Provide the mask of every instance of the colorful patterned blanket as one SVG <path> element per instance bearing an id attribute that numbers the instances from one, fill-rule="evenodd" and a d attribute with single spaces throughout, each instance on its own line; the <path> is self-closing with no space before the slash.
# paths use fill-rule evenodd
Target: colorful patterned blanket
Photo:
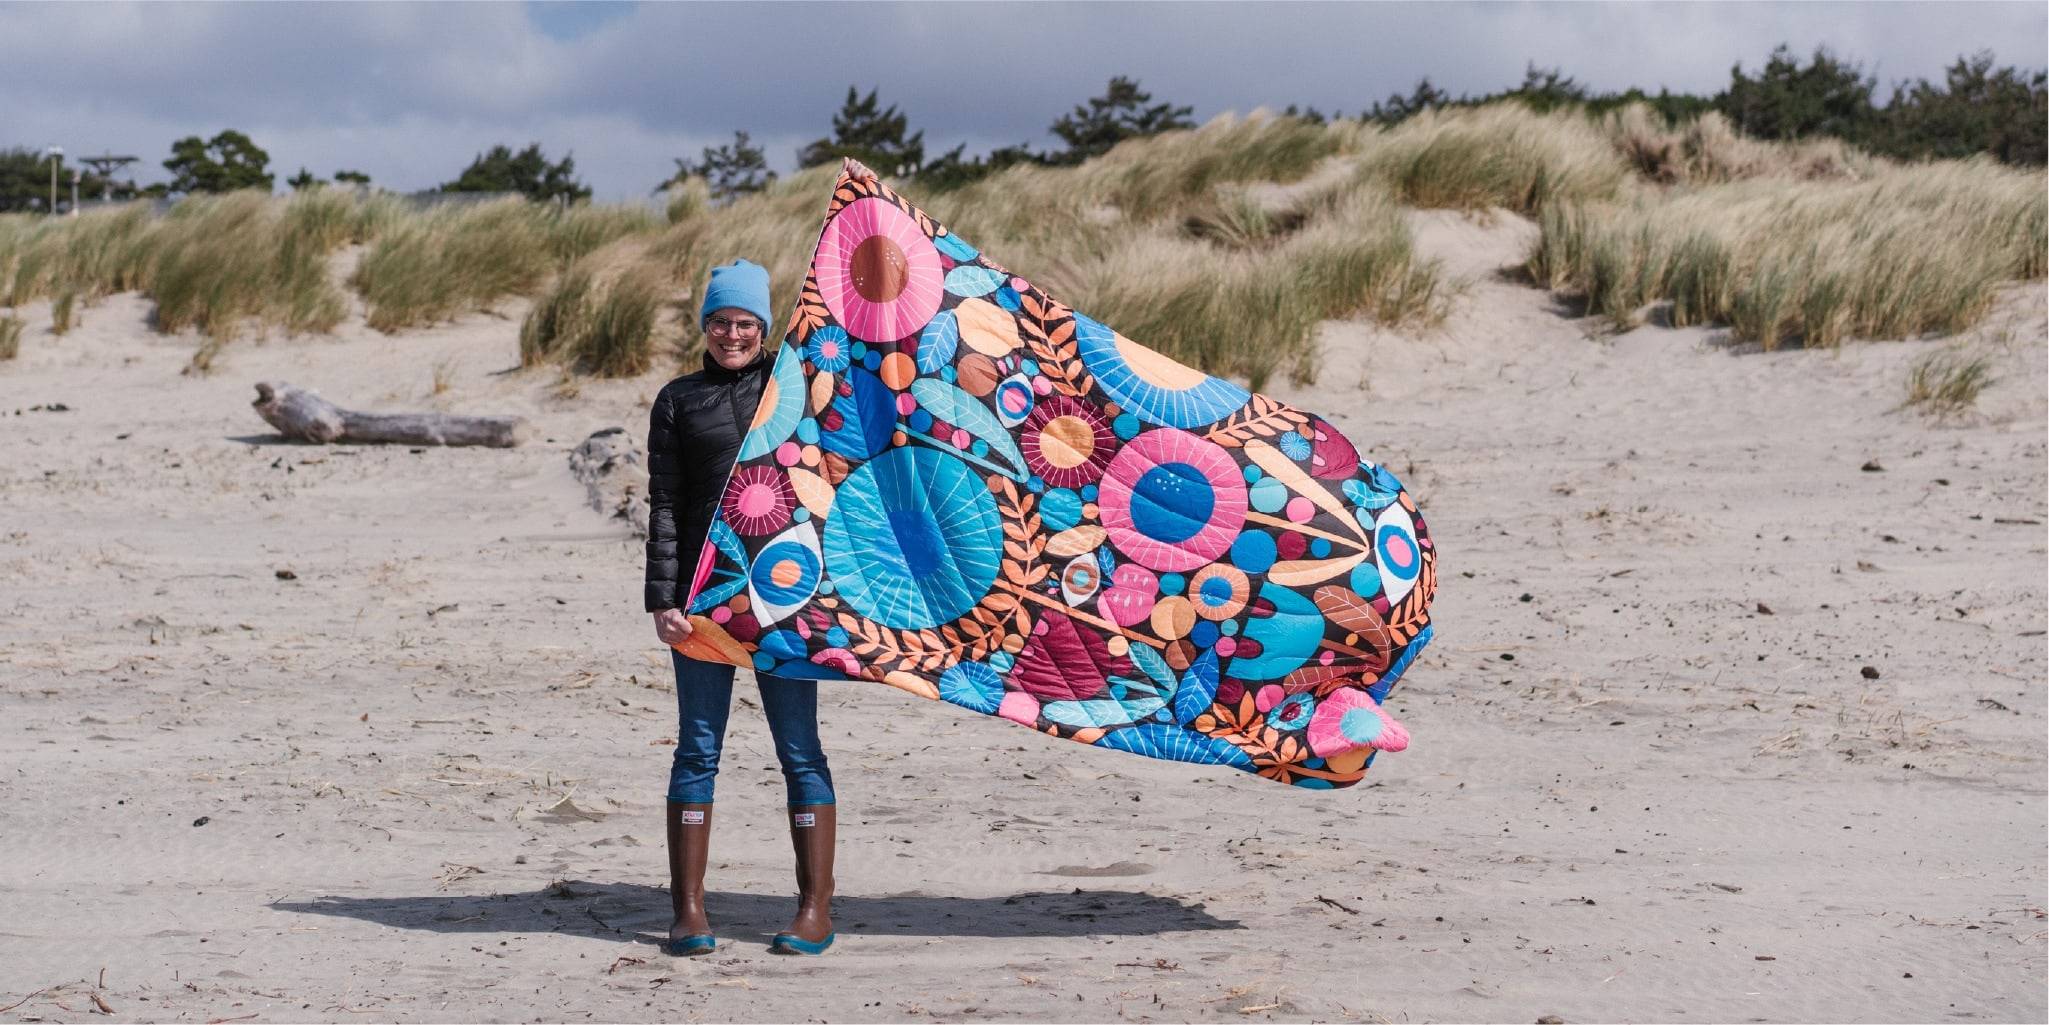
<path id="1" fill-rule="evenodd" d="M 800 678 L 874 680 L 1066 739 L 1166 759 L 1231 766 L 1299 787 L 1336 788 L 1357 783 L 1375 752 L 1403 750 L 1409 734 L 1380 704 L 1429 638 L 1436 551 L 1411 496 L 1325 419 L 1180 364 L 1071 309 L 1006 269 L 853 164 L 836 182 L 808 279 L 691 581 L 689 656 Z"/>

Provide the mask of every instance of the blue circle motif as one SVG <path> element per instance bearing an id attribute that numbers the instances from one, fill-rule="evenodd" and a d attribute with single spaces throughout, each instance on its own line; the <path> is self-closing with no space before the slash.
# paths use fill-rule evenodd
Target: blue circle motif
<path id="1" fill-rule="evenodd" d="M 1316 702 L 1311 695 L 1304 693 L 1290 696 L 1274 707 L 1267 716 L 1268 724 L 1278 729 L 1293 730 L 1306 727 L 1313 715 Z"/>
<path id="2" fill-rule="evenodd" d="M 1397 524 L 1382 524 L 1376 534 L 1376 560 L 1384 570 L 1400 580 L 1407 581 L 1415 579 L 1419 572 L 1421 563 L 1415 538 Z M 1404 543 L 1408 554 L 1400 559 L 1389 553 L 1389 540 L 1396 540 Z"/>
<path id="3" fill-rule="evenodd" d="M 1348 739 L 1361 746 L 1366 746 L 1379 738 L 1386 727 L 1380 716 L 1366 708 L 1355 708 L 1346 711 L 1340 719 L 1338 725 L 1339 731 Z"/>
<path id="4" fill-rule="evenodd" d="M 1146 472 L 1132 489 L 1129 510 L 1133 527 L 1146 537 L 1164 544 L 1175 544 L 1194 536 L 1206 526 L 1214 509 L 1216 496 L 1206 476 L 1196 467 L 1185 462 L 1160 463 Z"/>
<path id="5" fill-rule="evenodd" d="M 1076 352 L 1095 377 L 1098 385 L 1116 403 L 1150 423 L 1185 429 L 1209 425 L 1245 407 L 1252 395 L 1232 382 L 1209 376 L 1186 388 L 1169 387 L 1148 379 L 1128 362 L 1113 330 L 1083 315 L 1074 315 Z"/>
<path id="6" fill-rule="evenodd" d="M 807 599 L 815 590 L 821 568 L 816 554 L 804 544 L 786 540 L 770 543 L 755 557 L 750 570 L 751 583 L 762 600 L 777 606 L 788 606 Z M 775 569 L 785 563 L 794 564 L 799 577 L 787 586 L 777 584 L 773 578 Z"/>
<path id="7" fill-rule="evenodd" d="M 827 325 L 816 329 L 805 343 L 804 357 L 820 370 L 829 373 L 838 373 L 849 365 L 851 341 L 845 331 L 837 326 Z"/>
<path id="8" fill-rule="evenodd" d="M 894 448 L 859 466 L 840 483 L 823 539 L 825 567 L 841 598 L 860 615 L 896 629 L 922 629 L 948 622 L 967 612 L 987 593 L 997 577 L 1002 541 L 1000 518 L 984 480 L 959 459 L 929 447 Z"/>
<path id="9" fill-rule="evenodd" d="M 1041 499 L 1039 512 L 1045 528 L 1056 533 L 1069 529 L 1081 522 L 1083 501 L 1073 490 L 1062 488 L 1048 490 Z"/>
<path id="10" fill-rule="evenodd" d="M 1248 500 L 1253 509 L 1261 513 L 1274 514 L 1281 512 L 1287 504 L 1291 496 L 1289 489 L 1276 478 L 1264 478 L 1252 484 L 1248 491 Z"/>
<path id="11" fill-rule="evenodd" d="M 1247 574 L 1265 573 L 1273 564 L 1277 556 L 1277 550 L 1273 538 L 1260 531 L 1247 531 L 1234 540 L 1231 549 L 1231 563 Z"/>
<path id="12" fill-rule="evenodd" d="M 938 687 L 942 700 L 985 714 L 993 714 L 1000 706 L 1004 692 L 1003 680 L 991 666 L 978 662 L 967 661 L 949 667 L 939 678 Z"/>

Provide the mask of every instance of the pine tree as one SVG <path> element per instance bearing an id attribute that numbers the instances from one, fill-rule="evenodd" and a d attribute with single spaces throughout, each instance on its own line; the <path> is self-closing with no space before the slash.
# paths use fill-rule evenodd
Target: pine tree
<path id="1" fill-rule="evenodd" d="M 1116 76 L 1110 79 L 1104 95 L 1091 98 L 1054 122 L 1048 129 L 1065 142 L 1068 149 L 1048 158 L 1050 162 L 1073 164 L 1104 153 L 1124 139 L 1195 127 L 1189 116 L 1194 108 L 1163 102 L 1154 105 L 1151 94 L 1141 91 L 1137 80 Z"/>
<path id="2" fill-rule="evenodd" d="M 908 133 L 907 117 L 893 104 L 884 109 L 880 106 L 877 89 L 873 89 L 864 97 L 851 85 L 841 108 L 833 117 L 833 136 L 814 141 L 798 152 L 799 167 L 814 167 L 851 156 L 884 177 L 899 177 L 917 172 L 924 163 L 923 131 Z"/>

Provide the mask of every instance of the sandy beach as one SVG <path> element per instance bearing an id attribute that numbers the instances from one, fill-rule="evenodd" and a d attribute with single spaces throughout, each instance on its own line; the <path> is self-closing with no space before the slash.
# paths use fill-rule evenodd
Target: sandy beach
<path id="1" fill-rule="evenodd" d="M 877 685 L 824 687 L 820 713 L 841 802 L 836 948 L 819 960 L 768 955 L 795 902 L 779 774 L 750 684 L 729 736 L 707 903 L 725 945 L 709 959 L 670 959 L 656 945 L 669 920 L 660 805 L 677 721 L 667 658 L 640 607 L 642 544 L 627 523 L 589 508 L 566 457 L 590 433 L 614 425 L 644 437 L 647 404 L 671 372 L 609 382 L 517 369 L 520 302 L 433 329 L 383 336 L 352 315 L 334 335 L 235 342 L 204 376 L 182 374 L 196 341 L 151 333 L 147 299 L 117 294 L 55 338 L 46 301 L 25 307 L 21 355 L 0 373 L 0 1021 L 750 1020 L 1369 1021 L 2043 1021 L 2048 1015 L 2045 627 L 2049 627 L 2049 309 L 2041 283 L 2012 286 L 1988 320 L 1962 338 L 1763 353 L 1728 344 L 1722 329 L 1649 326 L 1613 335 L 1507 273 L 1534 227 L 1520 217 L 1420 213 L 1412 227 L 1466 290 L 1445 326 L 1419 334 L 1327 323 L 1318 382 L 1269 390 L 1331 419 L 1413 489 L 1443 555 L 1436 640 L 1389 703 L 1416 739 L 1348 792 L 1300 792 L 1246 775 L 1066 744 Z M 258 380 L 289 380 L 352 408 L 525 414 L 538 427 L 534 443 L 507 451 L 285 444 L 248 408 Z M 1945 344 L 1986 356 L 1997 379 L 1970 412 L 1942 421 L 1901 406 L 1910 365 Z"/>

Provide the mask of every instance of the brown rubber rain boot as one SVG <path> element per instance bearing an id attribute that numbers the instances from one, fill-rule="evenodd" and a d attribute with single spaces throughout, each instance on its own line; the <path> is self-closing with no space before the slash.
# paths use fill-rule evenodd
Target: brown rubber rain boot
<path id="1" fill-rule="evenodd" d="M 713 805 L 670 801 L 666 807 L 667 842 L 674 921 L 663 949 L 673 956 L 696 956 L 711 953 L 716 947 L 716 937 L 712 934 L 704 906 L 704 878 L 708 857 L 708 845 Z"/>
<path id="2" fill-rule="evenodd" d="M 776 935 L 771 945 L 772 952 L 784 954 L 820 954 L 830 947 L 835 937 L 830 914 L 830 904 L 834 891 L 833 863 L 836 838 L 836 809 L 834 805 L 789 806 L 799 897 L 799 909 L 788 930 Z"/>

